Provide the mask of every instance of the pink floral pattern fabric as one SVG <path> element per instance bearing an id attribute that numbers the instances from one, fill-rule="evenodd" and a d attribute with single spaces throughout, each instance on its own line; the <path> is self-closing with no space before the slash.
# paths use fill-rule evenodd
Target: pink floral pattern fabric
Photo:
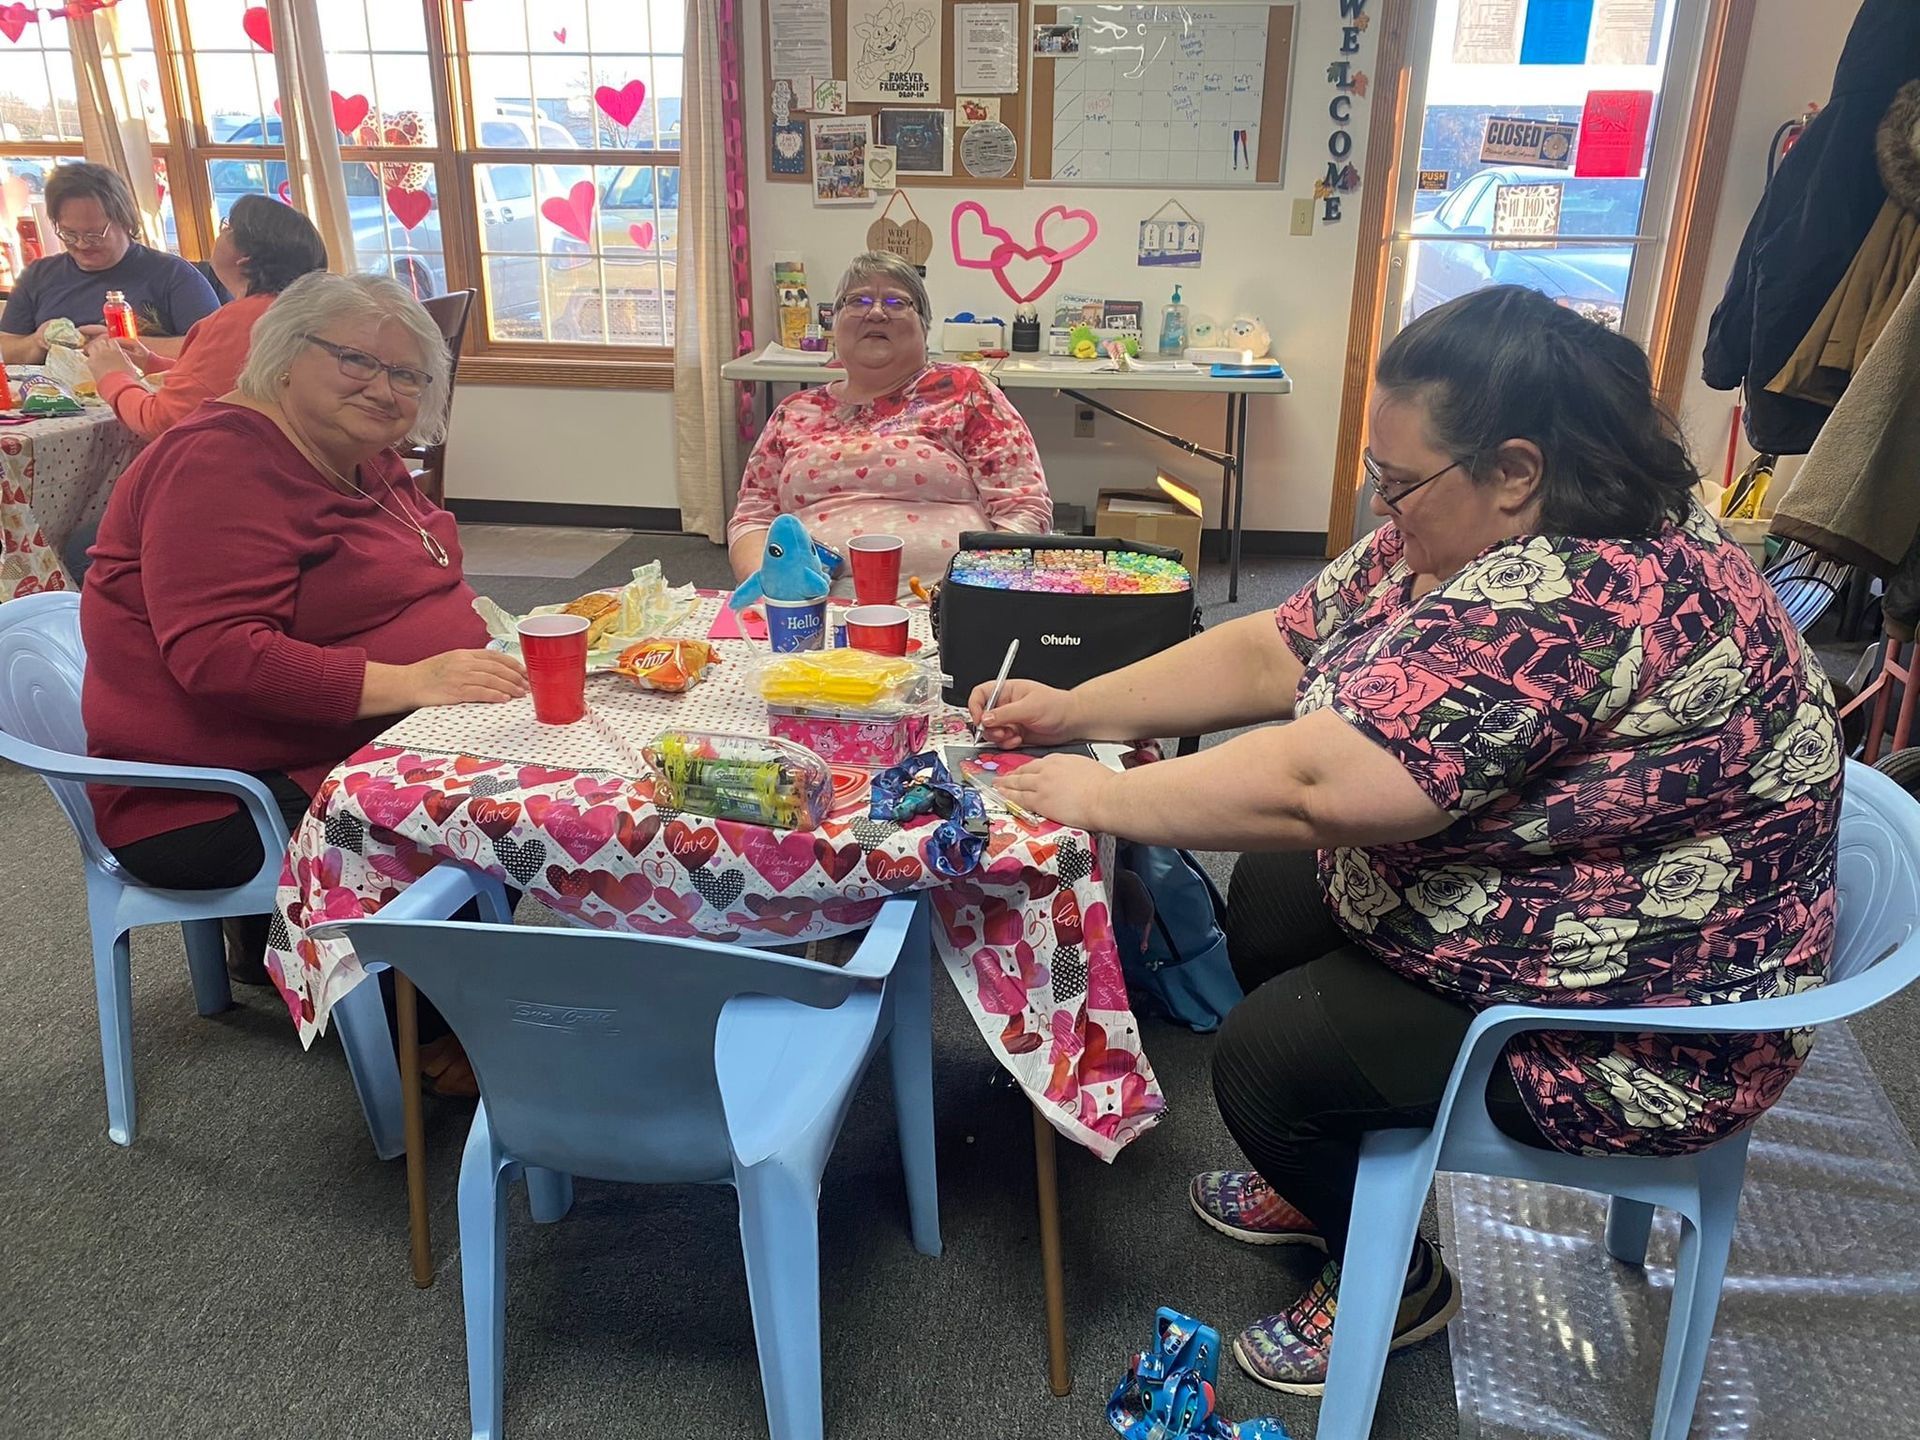
<path id="1" fill-rule="evenodd" d="M 1328 708 L 1393 754 L 1454 824 L 1425 841 L 1321 852 L 1320 871 L 1331 909 L 1355 939 L 1398 973 L 1473 1001 L 1598 1006 L 1725 1003 L 1790 993 L 1823 983 L 1833 943 L 1842 750 L 1828 682 L 1745 553 L 1700 510 L 1642 542 L 1529 535 L 1494 547 L 1419 601 L 1393 525 L 1360 542 L 1278 610 L 1277 624 L 1306 667 L 1296 713 Z M 1676 1154 L 1742 1128 L 1773 1103 L 1805 1057 L 1809 1034 L 1687 1037 L 1524 1035 L 1507 1054 L 1517 1086 L 1546 1137 L 1562 1149 Z"/>
<path id="2" fill-rule="evenodd" d="M 1035 444 L 1023 419 L 996 386 L 969 366 L 934 363 L 898 390 L 862 406 L 840 400 L 834 384 L 800 392 L 778 406 L 749 458 L 728 533 L 728 543 L 788 512 L 801 519 L 814 539 L 843 550 L 848 539 L 863 533 L 898 534 L 903 538 L 902 585 L 914 574 L 930 583 L 942 574 L 961 534 L 974 529 L 1044 534 L 1052 526 L 1052 504 Z"/>

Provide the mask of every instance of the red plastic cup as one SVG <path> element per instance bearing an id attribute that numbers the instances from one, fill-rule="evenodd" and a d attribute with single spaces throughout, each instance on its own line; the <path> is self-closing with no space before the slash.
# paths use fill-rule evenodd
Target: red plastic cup
<path id="1" fill-rule="evenodd" d="M 887 655 L 903 656 L 907 653 L 909 616 L 904 608 L 894 604 L 856 606 L 846 612 L 845 629 L 849 648 Z"/>
<path id="2" fill-rule="evenodd" d="M 868 534 L 853 537 L 848 544 L 856 600 L 863 606 L 893 605 L 899 595 L 902 558 L 904 543 L 902 537 L 895 535 Z"/>
<path id="3" fill-rule="evenodd" d="M 588 618 L 577 615 L 532 616 L 519 622 L 518 632 L 536 719 L 545 724 L 570 724 L 585 717 L 584 689 L 586 674 Z"/>

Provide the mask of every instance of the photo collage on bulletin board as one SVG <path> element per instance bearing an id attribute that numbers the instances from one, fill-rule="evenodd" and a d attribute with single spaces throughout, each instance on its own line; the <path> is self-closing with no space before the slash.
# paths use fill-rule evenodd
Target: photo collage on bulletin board
<path id="1" fill-rule="evenodd" d="M 819 205 L 871 205 L 894 187 L 1012 188 L 1021 185 L 1027 134 L 1024 51 L 1033 9 L 1027 0 L 761 0 L 766 33 L 761 82 L 769 98 L 766 173 L 771 180 L 811 185 Z"/>

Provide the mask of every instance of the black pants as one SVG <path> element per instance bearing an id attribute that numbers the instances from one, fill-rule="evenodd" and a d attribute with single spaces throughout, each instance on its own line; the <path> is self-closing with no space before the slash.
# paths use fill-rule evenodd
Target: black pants
<path id="1" fill-rule="evenodd" d="M 138 881 L 157 888 L 188 890 L 228 889 L 252 879 L 266 858 L 255 823 L 236 800 L 234 813 L 228 817 L 194 824 L 118 847 L 112 852 Z M 265 771 L 257 776 L 273 794 L 290 833 L 297 828 L 310 805 L 311 796 L 284 774 Z"/>
<path id="2" fill-rule="evenodd" d="M 1400 977 L 1352 943 L 1327 910 L 1311 853 L 1245 854 L 1236 867 L 1229 890 L 1227 936 L 1232 964 L 1248 997 L 1225 1020 L 1213 1054 L 1213 1086 L 1223 1120 L 1255 1170 L 1314 1223 L 1336 1259 L 1344 1251 L 1362 1136 L 1372 1129 L 1430 1125 L 1475 1011 L 1464 1002 Z M 1489 1084 L 1488 1101 L 1495 1122 L 1515 1140 L 1546 1147 L 1504 1065 Z"/>

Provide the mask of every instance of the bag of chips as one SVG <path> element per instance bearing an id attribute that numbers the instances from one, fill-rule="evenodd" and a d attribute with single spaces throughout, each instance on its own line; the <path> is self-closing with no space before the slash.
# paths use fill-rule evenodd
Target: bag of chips
<path id="1" fill-rule="evenodd" d="M 656 638 L 642 641 L 629 647 L 621 653 L 615 670 L 644 689 L 672 693 L 682 693 L 701 680 L 708 666 L 718 663 L 717 648 L 703 640 L 675 638 Z"/>
<path id="2" fill-rule="evenodd" d="M 46 376 L 36 375 L 24 382 L 19 391 L 18 409 L 21 413 L 39 418 L 80 415 L 84 408 L 69 388 Z"/>

